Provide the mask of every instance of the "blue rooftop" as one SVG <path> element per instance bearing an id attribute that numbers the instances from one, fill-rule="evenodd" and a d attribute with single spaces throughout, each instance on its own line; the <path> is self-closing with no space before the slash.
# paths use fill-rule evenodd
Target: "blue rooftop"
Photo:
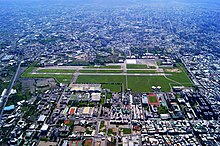
<path id="1" fill-rule="evenodd" d="M 14 109 L 16 107 L 13 105 L 11 105 L 6 107 L 5 106 L 4 111 L 9 111 Z"/>

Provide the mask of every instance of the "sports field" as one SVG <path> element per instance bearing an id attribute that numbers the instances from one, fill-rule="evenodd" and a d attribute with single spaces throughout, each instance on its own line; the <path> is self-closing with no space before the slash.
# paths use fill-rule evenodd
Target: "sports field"
<path id="1" fill-rule="evenodd" d="M 157 97 L 155 96 L 148 96 L 150 102 L 153 103 L 158 102 L 157 99 Z"/>

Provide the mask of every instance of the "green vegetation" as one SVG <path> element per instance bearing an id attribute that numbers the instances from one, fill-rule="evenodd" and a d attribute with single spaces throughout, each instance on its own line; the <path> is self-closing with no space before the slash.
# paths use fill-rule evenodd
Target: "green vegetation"
<path id="1" fill-rule="evenodd" d="M 161 86 L 162 88 L 161 90 L 166 92 L 170 91 L 170 87 L 169 85 L 170 81 L 168 80 L 163 76 L 128 76 L 128 88 L 132 89 L 133 92 L 145 92 L 149 91 L 148 92 L 152 90 L 152 86 Z"/>
<path id="2" fill-rule="evenodd" d="M 152 86 L 161 86 L 162 88 L 161 90 L 165 92 L 171 91 L 170 90 L 170 85 L 175 84 L 177 83 L 171 81 L 167 79 L 163 76 L 127 76 L 128 80 L 128 88 L 132 89 L 134 93 L 135 92 L 147 92 L 151 91 Z M 102 83 L 102 87 L 104 88 L 108 88 L 112 91 L 115 92 L 119 92 L 121 88 L 121 85 L 119 84 L 113 84 L 116 83 L 122 83 L 122 84 L 125 88 L 126 83 L 125 76 L 121 75 L 112 75 L 114 76 L 108 75 L 104 76 L 98 75 L 82 75 L 78 77 L 77 82 L 78 83 Z M 171 72 L 172 76 L 167 76 L 167 78 L 172 79 L 188 87 L 188 86 L 192 86 L 192 82 L 189 79 L 185 72 L 180 72 L 182 73 L 172 73 Z"/>
<path id="3" fill-rule="evenodd" d="M 105 132 L 106 130 L 105 124 L 104 123 L 106 122 L 102 121 L 101 121 L 99 129 L 100 132 Z"/>
<path id="4" fill-rule="evenodd" d="M 156 66 L 149 66 L 149 69 L 156 69 Z"/>
<path id="5" fill-rule="evenodd" d="M 110 93 L 109 92 L 106 96 L 107 99 L 111 99 L 112 98 L 112 94 Z"/>
<path id="6" fill-rule="evenodd" d="M 125 76 L 119 75 L 107 76 L 109 75 L 81 75 L 77 80 L 78 83 L 125 83 Z"/>
<path id="7" fill-rule="evenodd" d="M 41 137 L 40 140 L 43 141 L 48 141 L 50 139 L 46 137 Z"/>
<path id="8" fill-rule="evenodd" d="M 78 83 L 102 83 L 102 88 L 106 88 L 110 89 L 110 90 L 115 92 L 119 92 L 121 87 L 121 82 L 124 86 L 125 84 L 125 76 L 119 75 L 111 76 L 105 75 L 107 76 L 101 75 L 82 75 L 78 77 L 77 82 Z"/>
<path id="9" fill-rule="evenodd" d="M 31 98 L 31 94 L 29 90 L 22 91 L 22 87 L 21 82 L 16 82 L 15 86 L 12 88 L 16 89 L 17 93 L 16 93 L 12 95 L 8 98 L 7 105 L 17 105 L 17 102 L 24 100 L 29 100 Z"/>
<path id="10" fill-rule="evenodd" d="M 70 122 L 64 125 L 66 125 L 70 127 L 72 127 L 74 125 L 74 121 L 68 121 Z"/>
<path id="11" fill-rule="evenodd" d="M 6 81 L 10 81 L 12 77 L 16 71 L 16 66 L 9 66 L 5 67 L 5 68 L 1 70 L 1 77 L 5 78 Z"/>
<path id="12" fill-rule="evenodd" d="M 41 70 L 37 70 L 37 72 L 42 73 L 73 73 L 77 70 L 67 69 L 39 69 Z"/>
<path id="13" fill-rule="evenodd" d="M 23 117 L 25 119 L 27 119 L 33 122 L 37 120 L 36 119 L 39 115 L 38 111 L 37 113 L 36 110 L 36 106 L 34 105 L 32 105 L 28 107 L 28 110 L 27 108 Z M 23 110 L 25 110 L 24 108 Z"/>
<path id="14" fill-rule="evenodd" d="M 108 136 L 110 136 L 115 135 L 115 131 L 114 133 L 112 128 L 109 128 L 108 131 Z"/>
<path id="15" fill-rule="evenodd" d="M 120 84 L 114 84 L 108 83 L 110 84 L 106 83 L 108 84 L 102 84 L 102 88 L 105 89 L 110 89 L 111 92 L 120 92 L 121 90 L 121 86 L 124 86 Z"/>
<path id="16" fill-rule="evenodd" d="M 21 77 L 25 78 L 29 78 L 29 76 L 31 76 L 31 72 L 35 70 L 37 68 L 35 67 L 30 67 L 26 69 L 25 72 L 22 73 Z M 31 78 L 32 77 L 30 77 L 30 78 Z"/>
<path id="17" fill-rule="evenodd" d="M 157 65 L 160 66 L 161 65 L 161 61 L 157 61 Z"/>
<path id="18" fill-rule="evenodd" d="M 92 131 L 87 128 L 85 132 L 87 133 L 85 134 L 90 134 L 91 136 L 92 132 Z"/>
<path id="19" fill-rule="evenodd" d="M 183 71 L 179 73 L 172 73 L 171 72 L 172 76 L 167 76 L 168 78 L 176 81 L 183 84 L 187 84 L 189 86 L 193 86 L 191 79 L 189 78 L 187 74 Z"/>
<path id="20" fill-rule="evenodd" d="M 0 94 L 1 94 L 3 90 L 7 88 L 9 84 L 9 82 L 3 82 L 0 78 Z"/>
<path id="21" fill-rule="evenodd" d="M 122 129 L 124 134 L 131 134 L 131 129 L 127 128 L 124 128 Z"/>
<path id="22" fill-rule="evenodd" d="M 148 68 L 146 64 L 127 64 L 126 67 L 127 65 L 127 69 L 147 69 Z"/>
<path id="23" fill-rule="evenodd" d="M 175 94 L 175 96 L 177 99 L 182 97 L 181 96 L 180 94 L 179 94 Z"/>
<path id="24" fill-rule="evenodd" d="M 77 104 L 79 107 L 83 107 L 88 106 L 88 103 L 85 101 L 81 101 Z"/>
<path id="25" fill-rule="evenodd" d="M 127 70 L 127 73 L 137 73 L 141 74 L 150 73 L 156 73 L 156 70 Z"/>
<path id="26" fill-rule="evenodd" d="M 120 70 L 80 70 L 80 73 L 121 73 L 124 71 Z"/>
<path id="27" fill-rule="evenodd" d="M 42 74 L 31 74 L 32 71 L 36 69 L 36 67 L 30 67 L 20 76 L 23 78 L 54 78 L 57 82 L 62 83 L 69 83 L 72 78 L 72 75 L 64 75 L 62 74 L 58 75 Z"/>
<path id="28" fill-rule="evenodd" d="M 105 121 L 101 121 L 100 125 L 100 129 L 104 128 L 105 127 L 104 122 Z"/>
<path id="29" fill-rule="evenodd" d="M 154 103 L 158 101 L 157 100 L 156 96 L 148 96 L 150 102 Z"/>
<path id="30" fill-rule="evenodd" d="M 103 105 L 105 101 L 105 98 L 101 97 L 100 104 L 102 104 Z"/>
<path id="31" fill-rule="evenodd" d="M 161 114 L 167 114 L 168 112 L 168 110 L 166 106 L 162 106 L 158 107 L 158 113 Z"/>
<path id="32" fill-rule="evenodd" d="M 175 65 L 177 67 L 171 68 L 170 67 L 165 69 L 164 68 L 165 73 L 168 73 L 172 75 L 173 76 L 168 76 L 166 77 L 172 80 L 176 80 L 174 81 L 181 83 L 179 84 L 178 85 L 182 84 L 181 85 L 190 87 L 194 85 L 193 84 L 191 80 L 187 74 L 187 70 L 185 68 L 182 64 L 179 63 Z M 170 71 L 174 70 L 173 71 L 173 72 Z"/>
<path id="33" fill-rule="evenodd" d="M 84 68 L 106 68 L 109 69 L 107 68 L 112 69 L 120 69 L 122 67 L 119 65 L 111 65 L 107 66 L 87 66 Z"/>

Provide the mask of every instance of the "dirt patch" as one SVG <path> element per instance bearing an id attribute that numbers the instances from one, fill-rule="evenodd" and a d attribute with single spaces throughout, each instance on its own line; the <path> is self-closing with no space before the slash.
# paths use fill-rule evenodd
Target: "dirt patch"
<path id="1" fill-rule="evenodd" d="M 176 73 L 180 73 L 183 72 L 179 69 L 165 69 L 165 72 L 171 72 Z"/>
<path id="2" fill-rule="evenodd" d="M 84 133 L 86 129 L 84 127 L 78 126 L 74 126 L 73 130 L 74 132 L 78 131 L 76 132 L 80 132 Z"/>
<path id="3" fill-rule="evenodd" d="M 89 139 L 85 140 L 85 141 L 83 145 L 86 146 L 92 146 L 92 141 L 93 143 L 92 139 Z"/>

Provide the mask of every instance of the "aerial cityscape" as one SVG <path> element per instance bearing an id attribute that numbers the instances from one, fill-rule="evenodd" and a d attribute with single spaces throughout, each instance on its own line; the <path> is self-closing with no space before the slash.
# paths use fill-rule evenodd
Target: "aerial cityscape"
<path id="1" fill-rule="evenodd" d="M 0 0 L 0 146 L 147 146 L 220 146 L 220 141 L 220 1 L 216 0 L 9 0 Z"/>

